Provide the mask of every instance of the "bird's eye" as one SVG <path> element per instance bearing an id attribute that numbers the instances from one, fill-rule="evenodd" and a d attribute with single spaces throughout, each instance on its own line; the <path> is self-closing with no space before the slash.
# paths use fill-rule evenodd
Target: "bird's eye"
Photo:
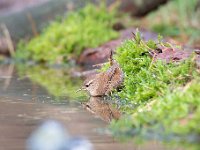
<path id="1" fill-rule="evenodd" d="M 89 87 L 90 85 L 91 83 L 92 85 L 93 80 L 91 80 L 85 84 L 85 87 Z"/>

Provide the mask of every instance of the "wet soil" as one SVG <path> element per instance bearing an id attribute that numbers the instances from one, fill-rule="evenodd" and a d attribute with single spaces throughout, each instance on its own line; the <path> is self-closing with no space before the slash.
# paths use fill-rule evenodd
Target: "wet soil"
<path id="1" fill-rule="evenodd" d="M 88 101 L 90 105 L 87 103 L 91 108 L 95 102 L 95 104 L 99 111 L 93 109 L 93 114 L 91 114 L 91 109 L 89 113 L 79 102 L 67 99 L 65 97 L 61 97 L 55 101 L 55 97 L 49 94 L 46 89 L 35 83 L 30 81 L 29 76 L 30 78 L 31 74 L 23 77 L 18 75 L 13 65 L 9 66 L 0 66 L 0 134 L 0 145 L 1 149 L 8 150 L 21 150 L 25 149 L 25 144 L 27 139 L 30 135 L 38 126 L 42 122 L 48 119 L 56 120 L 62 123 L 66 128 L 72 136 L 82 136 L 90 140 L 94 146 L 95 150 L 112 149 L 118 150 L 125 149 L 149 149 L 168 149 L 164 146 L 155 141 L 143 146 L 138 146 L 133 144 L 133 142 L 125 143 L 120 142 L 113 138 L 111 135 L 100 132 L 108 126 L 107 122 L 103 120 L 110 119 L 110 116 L 106 117 L 106 113 L 104 113 L 105 119 L 100 115 L 102 111 L 111 109 L 115 114 L 116 119 L 117 118 L 118 112 L 107 105 L 109 104 L 103 105 L 101 102 L 96 105 L 95 99 Z M 97 115 L 94 115 L 96 111 L 98 112 Z"/>

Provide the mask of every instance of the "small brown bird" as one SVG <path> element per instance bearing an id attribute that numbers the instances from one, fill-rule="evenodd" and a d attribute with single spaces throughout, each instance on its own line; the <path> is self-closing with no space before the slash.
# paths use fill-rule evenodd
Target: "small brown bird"
<path id="1" fill-rule="evenodd" d="M 82 88 L 82 90 L 86 90 L 92 96 L 98 96 L 109 95 L 113 90 L 118 88 L 119 87 L 120 87 L 123 82 L 123 72 L 120 67 L 118 63 L 114 60 L 113 61 L 112 54 L 112 50 L 111 53 L 109 60 L 110 64 L 110 67 L 104 72 L 102 72 L 98 74 L 94 75 L 87 79 L 86 79 Z"/>

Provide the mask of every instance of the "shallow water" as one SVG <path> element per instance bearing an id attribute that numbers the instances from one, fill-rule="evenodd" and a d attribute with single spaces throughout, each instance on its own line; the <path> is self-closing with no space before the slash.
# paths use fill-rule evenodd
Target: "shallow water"
<path id="1" fill-rule="evenodd" d="M 46 89 L 34 81 L 30 79 L 32 75 L 28 73 L 26 74 L 18 75 L 19 70 L 17 71 L 16 67 L 12 65 L 1 65 L 0 68 L 0 149 L 5 150 L 21 150 L 25 149 L 25 144 L 27 139 L 30 135 L 32 131 L 34 131 L 42 121 L 49 119 L 57 120 L 63 123 L 66 128 L 72 136 L 81 136 L 85 137 L 91 141 L 95 149 L 100 150 L 109 149 L 113 150 L 130 149 L 139 149 L 137 150 L 146 149 L 168 149 L 164 146 L 155 141 L 145 145 L 141 146 L 136 145 L 132 142 L 126 143 L 119 142 L 110 135 L 98 131 L 106 128 L 111 118 L 118 118 L 120 114 L 116 110 L 112 108 L 107 104 L 105 105 L 101 103 L 101 100 L 90 99 L 89 101 L 84 103 L 84 107 L 80 102 L 69 100 L 66 95 L 58 97 L 53 96 L 48 92 L 48 88 Z M 94 105 L 99 109 L 95 109 Z M 42 74 L 41 71 L 37 73 Z"/>

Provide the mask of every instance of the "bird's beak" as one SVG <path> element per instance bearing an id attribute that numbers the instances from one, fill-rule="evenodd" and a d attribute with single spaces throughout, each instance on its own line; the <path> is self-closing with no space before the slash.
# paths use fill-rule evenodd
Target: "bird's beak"
<path id="1" fill-rule="evenodd" d="M 77 90 L 76 93 L 82 91 L 84 89 L 81 88 Z"/>
<path id="2" fill-rule="evenodd" d="M 85 87 L 82 87 L 76 91 L 76 93 L 87 89 L 83 88 Z"/>

